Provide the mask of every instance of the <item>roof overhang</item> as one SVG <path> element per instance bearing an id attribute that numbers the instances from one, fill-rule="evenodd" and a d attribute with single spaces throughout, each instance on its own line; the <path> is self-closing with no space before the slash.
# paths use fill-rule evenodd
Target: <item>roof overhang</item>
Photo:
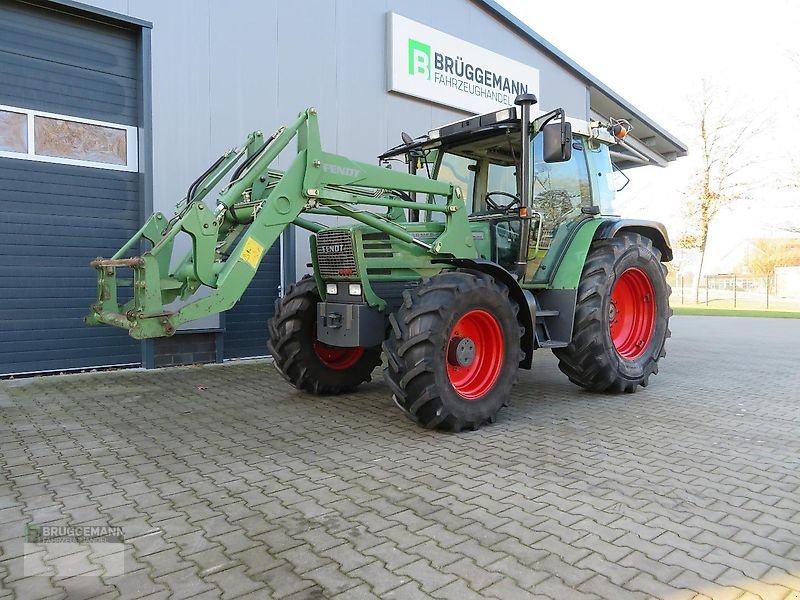
<path id="1" fill-rule="evenodd" d="M 610 150 L 616 166 L 621 169 L 651 165 L 665 167 L 668 163 L 686 155 L 688 150 L 685 145 L 640 112 L 626 104 L 594 88 L 590 88 L 590 119 L 608 122 L 611 118 L 627 120 L 632 125 L 631 133 L 625 137 L 624 142 L 611 147 Z"/>

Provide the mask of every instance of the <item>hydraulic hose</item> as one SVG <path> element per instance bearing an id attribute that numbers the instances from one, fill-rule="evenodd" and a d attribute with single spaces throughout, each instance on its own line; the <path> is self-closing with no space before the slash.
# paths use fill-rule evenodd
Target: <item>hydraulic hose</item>
<path id="1" fill-rule="evenodd" d="M 265 140 L 263 144 L 242 163 L 234 172 L 231 178 L 231 182 L 237 180 L 249 166 L 253 164 L 257 158 L 263 151 L 275 138 L 274 134 Z"/>
<path id="2" fill-rule="evenodd" d="M 210 174 L 225 160 L 226 156 L 222 155 L 201 175 L 191 184 L 187 192 L 187 205 L 191 203 L 192 199 L 197 188 L 205 179 Z"/>

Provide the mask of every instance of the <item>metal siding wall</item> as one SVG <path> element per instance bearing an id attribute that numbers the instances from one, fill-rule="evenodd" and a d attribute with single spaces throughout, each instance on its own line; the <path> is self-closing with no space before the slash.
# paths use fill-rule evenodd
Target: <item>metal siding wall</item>
<path id="1" fill-rule="evenodd" d="M 295 117 L 298 111 L 312 105 L 319 109 L 323 148 L 371 163 L 381 151 L 398 142 L 402 129 L 416 135 L 442 123 L 461 118 L 465 113 L 386 91 L 387 12 L 393 11 L 540 69 L 541 109 L 564 106 L 572 116 L 587 118 L 586 86 L 476 3 L 469 0 L 310 0 L 299 2 L 272 0 L 229 0 L 223 3 L 212 0 L 91 0 L 91 4 L 153 22 L 154 162 L 155 209 L 170 213 L 188 185 L 222 150 L 240 142 L 244 134 L 257 128 L 269 133 Z M 309 271 L 308 233 L 296 230 L 296 278 Z M 261 281 L 276 276 L 274 248 L 257 275 L 259 289 L 275 289 Z M 248 312 L 253 332 L 260 332 L 267 318 L 242 307 L 242 315 Z M 217 320 L 208 319 L 189 326 L 214 327 Z M 226 327 L 238 321 L 228 313 Z"/>
<path id="2" fill-rule="evenodd" d="M 58 370 L 103 365 L 140 363 L 140 345 L 118 329 L 86 327 L 81 321 L 95 297 L 96 276 L 87 263 L 98 255 L 110 255 L 136 231 L 141 214 L 138 187 L 140 174 L 5 158 L 0 159 L 0 292 L 0 373 Z M 127 124 L 137 124 L 137 41 L 133 31 L 99 25 L 89 21 L 4 0 L 0 4 L 0 103 Z"/>
<path id="3" fill-rule="evenodd" d="M 137 0 L 130 3 L 134 14 L 156 14 L 159 22 L 154 24 L 152 34 L 153 134 L 153 162 L 154 210 L 170 215 L 174 213 L 176 203 L 184 197 L 190 183 L 201 173 L 226 149 L 239 142 L 233 131 L 226 140 L 212 140 L 211 125 L 215 120 L 225 118 L 224 113 L 212 114 L 210 101 L 212 73 L 224 68 L 218 63 L 212 67 L 210 52 L 210 11 L 214 2 L 210 0 Z M 188 324 L 180 329 L 212 329 L 219 326 L 219 318 L 215 315 Z M 188 236 L 182 235 L 176 239 L 175 252 L 178 256 L 189 248 Z M 231 48 L 237 44 L 252 46 L 239 40 L 229 42 Z"/>
<path id="4" fill-rule="evenodd" d="M 212 116 L 209 123 L 210 154 L 218 153 L 224 148 L 239 144 L 249 132 L 259 128 L 268 136 L 278 125 L 274 119 L 278 100 L 278 88 L 274 83 L 274 74 L 277 70 L 278 21 L 277 7 L 269 3 L 259 9 L 253 18 L 242 18 L 241 11 L 232 11 L 229 5 L 212 2 L 210 6 L 209 29 L 209 53 L 211 57 L 226 56 L 225 65 L 216 64 L 209 72 L 209 109 Z M 260 267 L 249 287 L 236 306 L 224 315 L 224 358 L 236 358 L 265 355 L 267 351 L 267 321 L 272 315 L 280 281 L 280 249 L 277 243 L 264 257 Z M 259 39 L 257 51 L 249 44 L 231 44 L 230 39 Z M 236 98 L 240 93 L 246 98 L 245 102 Z"/>

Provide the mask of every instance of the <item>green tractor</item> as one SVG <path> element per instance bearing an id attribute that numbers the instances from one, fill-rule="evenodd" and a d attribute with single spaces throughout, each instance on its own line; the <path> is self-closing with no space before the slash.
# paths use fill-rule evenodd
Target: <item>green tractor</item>
<path id="1" fill-rule="evenodd" d="M 368 380 L 385 355 L 384 377 L 400 410 L 425 427 L 458 431 L 494 421 L 499 410 L 508 403 L 519 368 L 530 369 L 535 348 L 552 348 L 561 369 L 574 384 L 596 392 L 633 392 L 657 372 L 669 331 L 669 293 L 663 262 L 673 259 L 667 234 L 662 224 L 613 217 L 613 169 L 608 149 L 626 134 L 626 124 L 572 123 L 561 108 L 532 118 L 533 95 L 523 95 L 511 107 L 446 125 L 414 140 L 403 133 L 403 143 L 382 155 L 376 166 L 322 151 L 315 109 L 304 110 L 294 122 L 266 138 L 259 131 L 249 135 L 244 146 L 227 151 L 192 184 L 171 219 L 158 212 L 111 258 L 92 261 L 98 275 L 98 297 L 85 322 L 123 327 L 137 340 L 172 335 L 182 323 L 230 309 L 244 293 L 267 250 L 290 224 L 310 231 L 313 274 L 290 286 L 278 300 L 269 326 L 271 355 L 278 370 L 295 388 L 318 395 L 348 392 Z M 284 172 L 270 166 L 295 137 L 298 143 L 295 158 Z M 172 260 L 177 235 L 191 239 L 190 250 L 179 260 Z M 350 224 L 330 226 L 318 221 L 328 217 L 347 217 Z M 132 270 L 132 278 L 117 278 L 119 269 Z M 219 189 L 213 204 L 203 202 L 208 194 Z M 407 169 L 391 169 L 392 161 L 406 163 Z"/>

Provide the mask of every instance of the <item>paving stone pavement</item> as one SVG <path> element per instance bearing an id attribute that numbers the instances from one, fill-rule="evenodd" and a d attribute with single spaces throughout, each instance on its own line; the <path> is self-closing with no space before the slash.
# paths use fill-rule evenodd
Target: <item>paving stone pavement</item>
<path id="1" fill-rule="evenodd" d="M 675 317 L 666 361 L 649 388 L 633 395 L 612 396 L 583 393 L 562 377 L 550 352 L 537 352 L 534 371 L 524 373 L 498 423 L 478 431 L 454 435 L 422 430 L 405 419 L 393 403 L 378 371 L 374 382 L 351 394 L 319 399 L 290 389 L 266 361 L 154 371 L 125 371 L 0 382 L 0 599 L 79 598 L 399 598 L 702 599 L 800 599 L 800 395 L 797 390 L 800 320 Z M 126 536 L 124 576 L 108 576 L 109 556 L 84 548 L 67 555 L 30 553 L 23 571 L 23 530 L 27 523 L 122 526 Z M 87 575 L 63 576 L 63 565 L 68 563 Z"/>

